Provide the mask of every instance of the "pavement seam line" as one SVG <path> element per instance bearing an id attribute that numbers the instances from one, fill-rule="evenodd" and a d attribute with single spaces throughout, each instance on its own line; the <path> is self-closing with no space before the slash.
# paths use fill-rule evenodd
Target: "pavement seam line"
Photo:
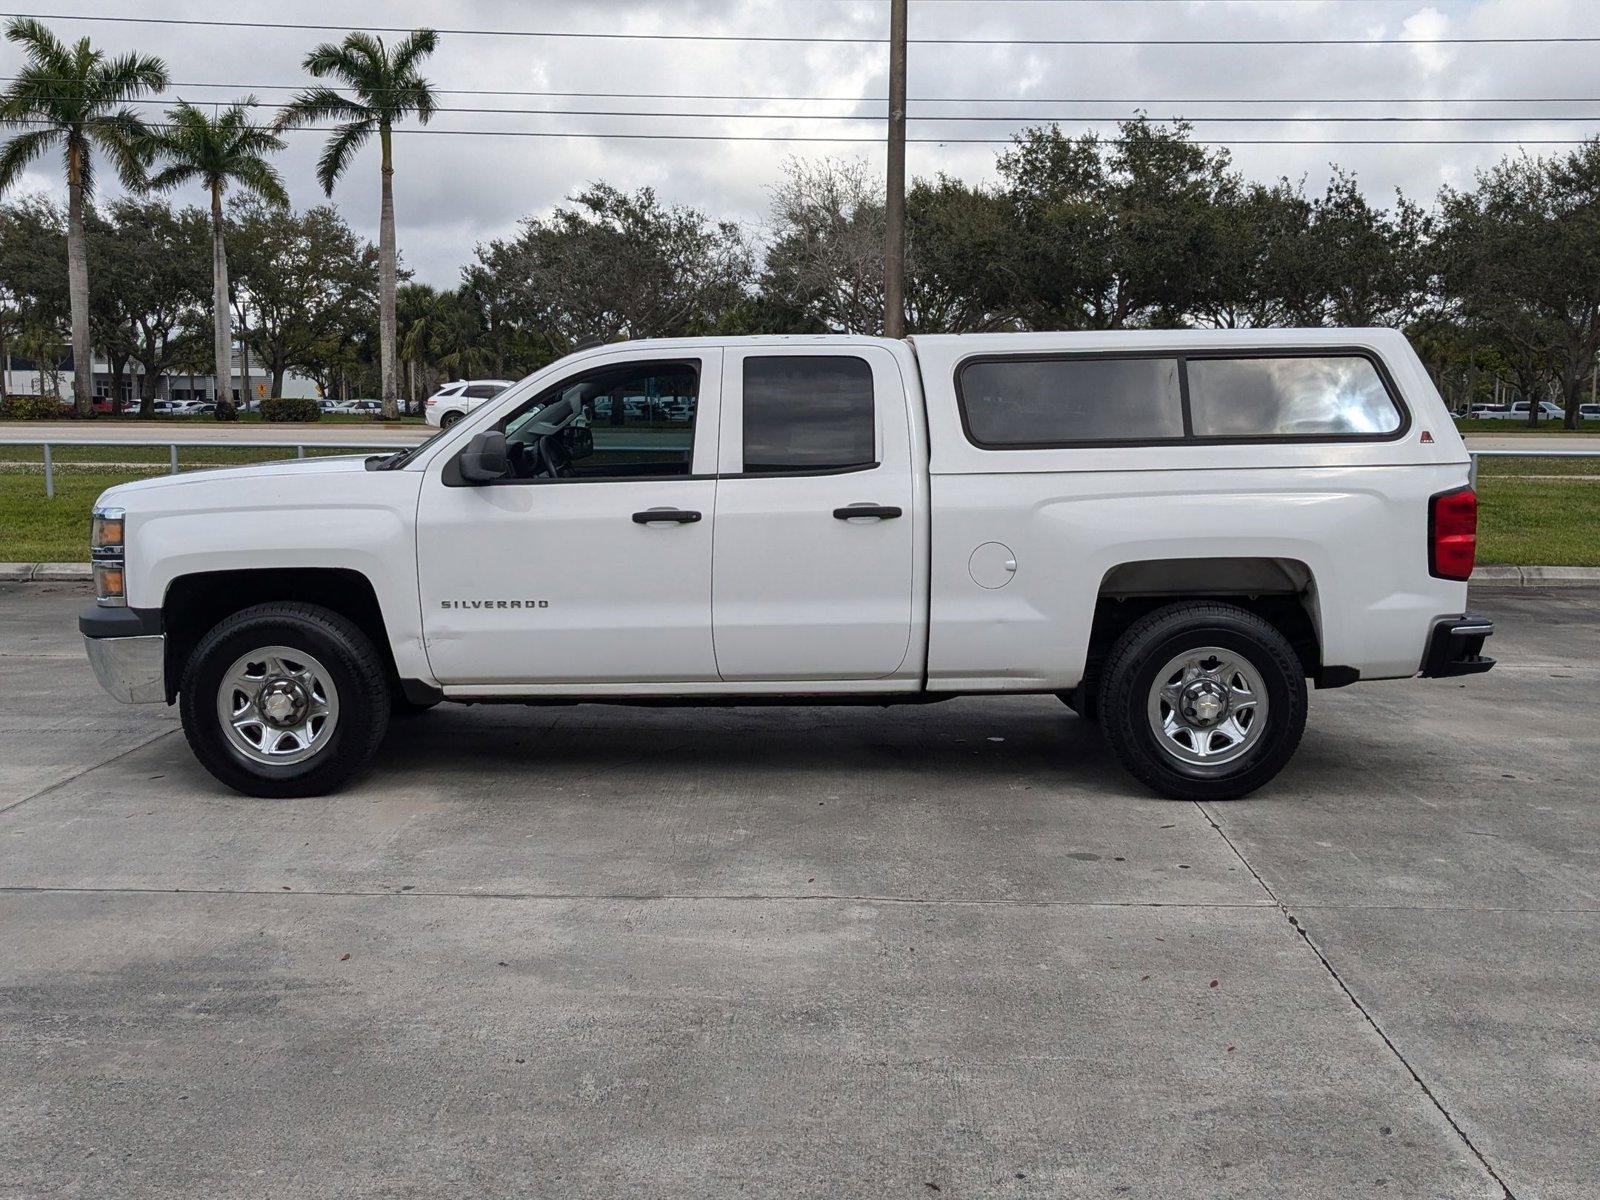
<path id="1" fill-rule="evenodd" d="M 165 888 L 130 886 L 104 887 L 45 885 L 0 885 L 0 894 L 104 894 L 301 897 L 314 898 L 373 898 L 540 902 L 590 901 L 603 902 L 811 902 L 913 905 L 1137 909 L 1149 908 L 1267 910 L 1276 906 L 1271 903 L 1242 904 L 1229 902 L 1083 901 L 1037 899 L 988 899 L 926 898 L 850 894 L 748 893 L 575 893 L 457 892 L 381 890 L 292 890 L 261 888 Z"/>
<path id="2" fill-rule="evenodd" d="M 31 801 L 67 785 L 98 769 L 107 766 L 151 745 L 163 738 L 179 731 L 175 728 L 169 728 L 161 731 L 106 759 L 86 766 L 66 777 L 0 808 L 0 815 L 11 812 Z"/>
<path id="3" fill-rule="evenodd" d="M 1501 1190 L 1504 1200 L 1517 1200 L 1514 1192 L 1398 1046 L 1354 993 L 1327 956 L 1305 930 L 1284 901 L 1280 899 L 1204 805 L 1196 800 L 1195 806 L 1221 839 L 1266 892 L 1300 938 L 1316 957 L 1337 987 L 1406 1071 L 1473 1157 Z"/>

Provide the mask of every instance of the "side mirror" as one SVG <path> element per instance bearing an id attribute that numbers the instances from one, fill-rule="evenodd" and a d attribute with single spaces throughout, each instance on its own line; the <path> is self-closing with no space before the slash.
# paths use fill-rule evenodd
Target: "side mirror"
<path id="1" fill-rule="evenodd" d="M 508 456 L 505 435 L 498 431 L 487 431 L 474 436 L 459 456 L 459 467 L 463 479 L 470 483 L 487 483 L 504 477 L 508 469 Z"/>

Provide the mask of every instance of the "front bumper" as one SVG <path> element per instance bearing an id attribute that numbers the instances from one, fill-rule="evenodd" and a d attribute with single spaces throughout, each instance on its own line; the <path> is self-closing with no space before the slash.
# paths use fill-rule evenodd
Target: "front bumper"
<path id="1" fill-rule="evenodd" d="M 1449 618 L 1434 625 L 1420 668 L 1421 676 L 1430 678 L 1449 677 L 1486 672 L 1495 665 L 1495 660 L 1482 654 L 1483 642 L 1494 633 L 1493 622 L 1481 616 L 1469 613 L 1457 618 Z"/>
<path id="2" fill-rule="evenodd" d="M 163 702 L 167 699 L 165 684 L 165 649 L 161 610 L 113 606 L 92 606 L 79 617 L 79 624 L 89 661 L 101 685 L 110 695 L 125 703 Z"/>
<path id="3" fill-rule="evenodd" d="M 87 655 L 100 685 L 112 696 L 125 703 L 165 702 L 164 664 L 165 658 L 164 634 L 147 636 L 117 637 L 83 637 Z"/>

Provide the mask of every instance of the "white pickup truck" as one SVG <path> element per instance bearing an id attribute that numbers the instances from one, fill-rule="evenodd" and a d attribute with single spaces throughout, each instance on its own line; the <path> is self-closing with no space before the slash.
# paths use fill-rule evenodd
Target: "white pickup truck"
<path id="1" fill-rule="evenodd" d="M 1465 612 L 1477 522 L 1467 454 L 1441 400 L 1408 343 L 1394 331 L 1345 329 L 918 336 L 903 341 L 841 336 L 644 340 L 584 350 L 531 375 L 417 447 L 388 456 L 307 459 L 134 482 L 109 489 L 96 504 L 91 539 L 99 599 L 79 623 L 100 682 L 121 700 L 177 702 L 193 752 L 222 783 L 254 796 L 323 794 L 372 763 L 393 712 L 457 702 L 897 703 L 994 693 L 1051 693 L 1102 726 L 1113 753 L 1142 782 L 1173 798 L 1242 796 L 1271 779 L 1291 757 L 1304 729 L 1308 685 L 1483 672 L 1489 622 Z"/>

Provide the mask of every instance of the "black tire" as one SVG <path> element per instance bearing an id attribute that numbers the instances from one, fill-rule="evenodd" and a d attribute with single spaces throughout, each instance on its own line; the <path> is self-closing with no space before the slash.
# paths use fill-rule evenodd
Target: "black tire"
<path id="1" fill-rule="evenodd" d="M 221 782 L 245 795 L 276 798 L 315 796 L 329 793 L 370 766 L 387 729 L 390 713 L 388 669 L 370 639 L 350 620 L 321 606 L 295 602 L 274 602 L 251 607 L 225 618 L 202 638 L 183 668 L 178 706 L 187 741 L 203 766 Z M 272 645 L 310 653 L 325 668 L 338 697 L 337 718 L 325 742 L 303 761 L 282 765 L 256 762 L 234 747 L 218 713 L 218 695 L 224 676 L 241 656 Z"/>
<path id="2" fill-rule="evenodd" d="M 448 429 L 461 420 L 464 414 L 455 410 L 445 412 L 441 417 L 440 424 L 440 429 Z"/>
<path id="3" fill-rule="evenodd" d="M 1224 603 L 1195 602 L 1171 605 L 1146 615 L 1125 631 L 1112 648 L 1103 669 L 1098 706 L 1099 721 L 1117 758 L 1131 774 L 1161 795 L 1184 800 L 1225 800 L 1244 796 L 1271 780 L 1290 760 L 1302 736 L 1306 715 L 1306 686 L 1301 661 L 1278 629 L 1248 610 Z M 1267 697 L 1261 729 L 1238 758 L 1219 766 L 1201 766 L 1181 761 L 1178 753 L 1166 749 L 1153 726 L 1149 708 L 1158 673 L 1182 652 L 1206 647 L 1225 649 L 1243 658 L 1259 676 Z"/>

